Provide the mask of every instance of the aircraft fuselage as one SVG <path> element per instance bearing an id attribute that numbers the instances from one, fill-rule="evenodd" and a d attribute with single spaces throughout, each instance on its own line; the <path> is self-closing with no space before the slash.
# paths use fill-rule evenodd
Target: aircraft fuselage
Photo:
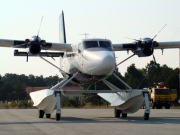
<path id="1" fill-rule="evenodd" d="M 109 76 L 114 72 L 115 68 L 116 60 L 115 62 L 115 57 L 111 41 L 106 39 L 84 39 L 79 44 L 72 46 L 72 52 L 68 52 L 66 53 L 61 61 L 61 69 L 65 71 L 67 73 L 71 75 L 72 75 L 77 72 L 79 72 L 79 73 L 72 81 L 79 84 L 84 84 L 93 83 L 105 78 Z"/>

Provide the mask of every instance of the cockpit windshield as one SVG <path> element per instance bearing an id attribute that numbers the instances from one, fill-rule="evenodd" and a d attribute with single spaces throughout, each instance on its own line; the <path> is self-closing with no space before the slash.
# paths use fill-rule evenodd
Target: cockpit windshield
<path id="1" fill-rule="evenodd" d="M 111 43 L 108 41 L 84 41 L 83 44 L 83 49 L 91 48 L 100 47 L 107 48 L 112 50 Z"/>
<path id="2" fill-rule="evenodd" d="M 83 48 L 85 49 L 89 48 L 98 47 L 98 42 L 96 41 L 84 41 L 83 44 Z"/>
<path id="3" fill-rule="evenodd" d="M 100 47 L 111 48 L 111 46 L 110 42 L 106 41 L 99 41 Z"/>

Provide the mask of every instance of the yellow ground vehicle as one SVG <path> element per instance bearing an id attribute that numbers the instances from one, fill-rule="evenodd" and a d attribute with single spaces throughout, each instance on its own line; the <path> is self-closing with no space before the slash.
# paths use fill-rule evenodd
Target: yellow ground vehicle
<path id="1" fill-rule="evenodd" d="M 175 101 L 177 97 L 177 93 L 175 89 L 173 89 L 173 91 L 168 88 L 164 87 L 163 88 L 157 87 L 155 88 L 148 88 L 148 90 L 150 94 L 150 104 L 153 110 L 154 109 L 162 109 L 163 105 L 166 109 L 170 109 L 171 103 Z"/>

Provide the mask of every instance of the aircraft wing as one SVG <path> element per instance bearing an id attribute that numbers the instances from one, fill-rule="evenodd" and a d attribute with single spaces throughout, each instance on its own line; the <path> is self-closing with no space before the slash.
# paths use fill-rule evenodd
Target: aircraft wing
<path id="1" fill-rule="evenodd" d="M 14 40 L 4 39 L 0 39 L 0 47 L 4 47 L 17 48 L 26 48 L 28 47 L 25 41 L 21 40 Z M 47 42 L 45 43 L 47 44 L 43 45 L 43 49 L 45 50 L 60 51 L 71 51 L 71 44 L 61 43 L 53 43 Z"/>
<path id="2" fill-rule="evenodd" d="M 176 48 L 180 48 L 180 41 L 172 41 L 170 42 L 157 42 L 157 44 L 152 47 L 155 49 L 169 49 Z M 114 51 L 121 51 L 132 50 L 136 49 L 137 45 L 134 43 L 123 43 L 121 44 L 112 44 L 114 49 Z"/>

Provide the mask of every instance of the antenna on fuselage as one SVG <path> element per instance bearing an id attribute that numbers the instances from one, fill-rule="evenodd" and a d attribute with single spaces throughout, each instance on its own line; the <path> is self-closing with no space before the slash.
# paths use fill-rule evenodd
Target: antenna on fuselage
<path id="1" fill-rule="evenodd" d="M 85 37 L 85 39 L 87 39 L 87 35 L 91 35 L 87 33 L 82 33 L 84 34 L 78 34 L 80 35 L 84 35 Z"/>

